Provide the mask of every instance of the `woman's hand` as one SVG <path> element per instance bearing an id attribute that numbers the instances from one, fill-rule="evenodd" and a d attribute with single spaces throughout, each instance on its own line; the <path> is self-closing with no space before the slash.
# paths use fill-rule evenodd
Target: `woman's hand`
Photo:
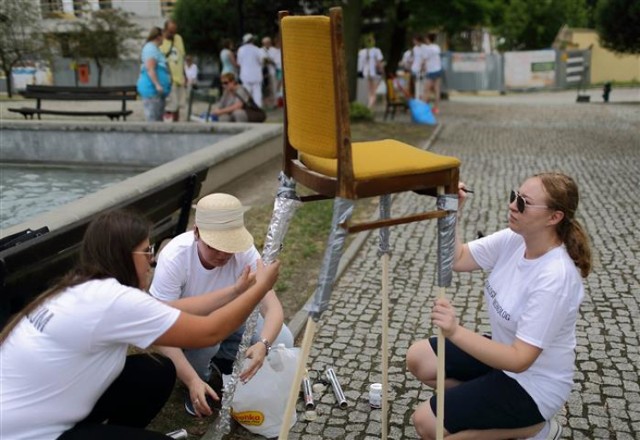
<path id="1" fill-rule="evenodd" d="M 161 84 L 157 83 L 159 84 L 155 84 L 156 92 L 157 90 L 158 94 L 162 96 L 164 93 L 164 89 Z"/>
<path id="2" fill-rule="evenodd" d="M 261 258 L 256 261 L 256 270 L 255 279 L 257 283 L 260 283 L 267 287 L 267 290 L 271 289 L 275 283 L 278 277 L 280 264 L 279 259 L 270 264 L 266 266 L 263 262 Z"/>
<path id="3" fill-rule="evenodd" d="M 234 284 L 234 295 L 237 296 L 243 293 L 255 283 L 256 279 L 256 274 L 250 271 L 250 266 L 245 267 L 240 275 Z"/>
<path id="4" fill-rule="evenodd" d="M 432 323 L 443 330 L 443 335 L 448 338 L 452 337 L 458 327 L 458 321 L 455 309 L 446 298 L 437 298 L 435 304 L 432 310 Z"/>
<path id="5" fill-rule="evenodd" d="M 210 416 L 213 413 L 207 402 L 207 398 L 218 401 L 219 397 L 209 385 L 198 377 L 197 376 L 194 380 L 187 384 L 192 405 L 198 417 Z"/>
<path id="6" fill-rule="evenodd" d="M 458 194 L 459 199 L 458 210 L 459 211 L 461 210 L 469 194 L 464 190 L 467 188 L 465 183 L 461 181 L 459 181 L 458 188 L 459 189 Z"/>
<path id="7" fill-rule="evenodd" d="M 241 373 L 239 377 L 244 382 L 249 381 L 257 372 L 262 366 L 267 353 L 266 349 L 265 344 L 260 341 L 248 348 L 246 352 L 246 357 L 251 360 L 247 368 L 243 371 Z"/>

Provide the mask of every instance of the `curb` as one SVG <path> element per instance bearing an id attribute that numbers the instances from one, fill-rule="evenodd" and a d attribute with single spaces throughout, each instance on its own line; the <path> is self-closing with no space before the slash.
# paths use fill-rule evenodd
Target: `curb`
<path id="1" fill-rule="evenodd" d="M 335 282 L 339 280 L 344 272 L 371 234 L 372 230 L 369 230 L 358 233 L 355 238 L 350 244 L 340 258 L 340 262 L 337 270 Z M 298 338 L 306 324 L 308 313 L 303 306 L 290 320 L 287 325 L 293 336 L 294 340 Z M 437 124 L 436 128 L 430 136 L 420 148 L 425 150 L 429 150 L 440 134 L 444 126 L 441 124 Z M 312 299 L 313 294 L 305 301 L 305 305 Z"/>

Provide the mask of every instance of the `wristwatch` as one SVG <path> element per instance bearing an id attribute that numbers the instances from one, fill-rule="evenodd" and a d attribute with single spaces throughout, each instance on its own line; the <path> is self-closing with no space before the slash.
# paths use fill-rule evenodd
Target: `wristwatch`
<path id="1" fill-rule="evenodd" d="M 266 355 L 269 355 L 271 348 L 271 344 L 268 340 L 268 339 L 265 338 L 260 341 L 265 345 L 266 351 Z"/>

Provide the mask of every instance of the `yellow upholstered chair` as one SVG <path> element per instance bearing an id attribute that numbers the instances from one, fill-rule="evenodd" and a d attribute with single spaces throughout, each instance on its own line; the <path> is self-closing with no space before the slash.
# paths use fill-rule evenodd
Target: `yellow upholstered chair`
<path id="1" fill-rule="evenodd" d="M 300 361 L 279 439 L 287 438 L 289 423 L 287 419 L 294 409 L 297 393 L 315 329 L 315 322 L 327 307 L 346 233 L 376 228 L 381 230 L 381 244 L 389 226 L 433 218 L 450 219 L 455 209 L 438 205 L 438 209 L 393 219 L 382 207 L 390 205 L 390 194 L 408 191 L 433 195 L 452 195 L 457 200 L 460 161 L 456 158 L 432 153 L 395 140 L 387 139 L 369 142 L 351 142 L 344 53 L 342 13 L 340 8 L 331 8 L 329 16 L 290 16 L 285 12 L 279 13 L 283 63 L 283 91 L 285 112 L 283 173 L 290 179 L 316 192 L 312 195 L 303 197 L 303 201 L 335 198 L 331 233 L 320 273 L 319 284 L 309 309 L 309 317 L 303 340 Z M 382 422 L 383 440 L 387 433 L 386 421 L 387 389 L 386 364 L 387 294 L 388 248 L 381 247 L 383 265 L 382 296 L 383 333 L 382 337 L 383 383 Z M 381 196 L 380 219 L 356 224 L 349 224 L 351 208 L 342 209 L 357 198 Z"/>
<path id="2" fill-rule="evenodd" d="M 329 16 L 290 16 L 285 12 L 280 13 L 283 66 L 283 90 L 285 107 L 284 132 L 284 158 L 283 171 L 289 177 L 318 193 L 314 199 L 338 197 L 355 199 L 407 191 L 435 194 L 436 188 L 441 187 L 445 193 L 457 193 L 460 161 L 456 158 L 435 154 L 398 141 L 387 139 L 369 142 L 351 142 L 342 27 L 342 16 L 340 8 L 332 8 Z M 366 229 L 419 220 L 415 215 L 403 221 L 399 219 L 373 222 L 349 231 Z M 423 218 L 438 217 L 438 213 L 422 213 Z"/>

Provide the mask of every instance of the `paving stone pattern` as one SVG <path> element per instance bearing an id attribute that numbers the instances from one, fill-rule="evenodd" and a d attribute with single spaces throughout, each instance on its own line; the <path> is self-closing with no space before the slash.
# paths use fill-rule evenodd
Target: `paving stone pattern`
<path id="1" fill-rule="evenodd" d="M 485 104 L 478 102 L 446 102 L 441 120 L 445 126 L 431 150 L 462 158 L 461 179 L 475 190 L 460 225 L 467 241 L 479 231 L 490 233 L 506 226 L 508 192 L 528 176 L 541 170 L 561 170 L 575 177 L 581 190 L 580 217 L 591 235 L 596 260 L 594 272 L 585 281 L 586 293 L 577 327 L 578 336 L 576 386 L 558 419 L 563 426 L 562 439 L 611 439 L 628 440 L 640 438 L 639 336 L 640 266 L 640 234 L 636 226 L 640 215 L 640 105 L 584 105 L 571 103 L 549 106 L 538 104 Z M 318 419 L 305 422 L 301 405 L 289 439 L 380 439 L 380 410 L 371 410 L 368 404 L 368 385 L 381 380 L 380 365 L 381 319 L 380 280 L 381 264 L 377 256 L 377 233 L 373 233 L 335 287 L 330 308 L 320 319 L 309 362 L 310 369 L 322 371 L 333 365 L 349 402 L 347 410 L 338 408 L 330 388 L 316 396 Z M 436 292 L 434 288 L 436 259 L 435 221 L 393 227 L 391 231 L 390 290 L 390 390 L 389 439 L 418 439 L 409 419 L 417 404 L 431 397 L 432 391 L 408 374 L 405 368 L 405 354 L 412 341 L 427 337 L 434 331 L 429 322 L 429 310 Z M 455 274 L 447 295 L 453 298 L 465 326 L 480 331 L 490 330 L 482 299 L 483 273 Z M 413 195 L 401 195 L 394 199 L 393 214 L 408 213 L 433 201 Z"/>

